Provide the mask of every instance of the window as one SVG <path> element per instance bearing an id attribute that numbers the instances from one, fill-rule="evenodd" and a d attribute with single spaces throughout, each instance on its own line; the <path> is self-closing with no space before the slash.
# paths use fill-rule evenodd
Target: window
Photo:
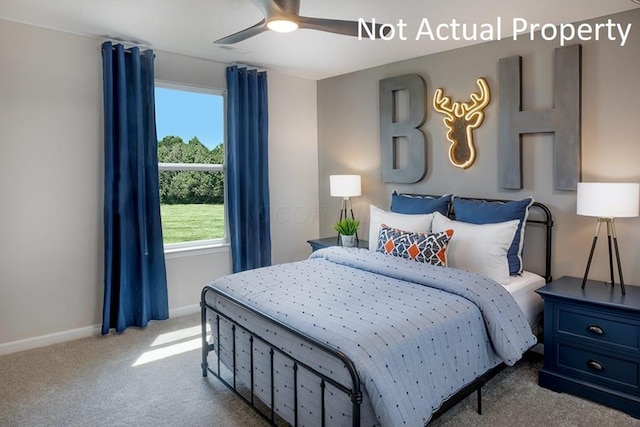
<path id="1" fill-rule="evenodd" d="M 160 195 L 162 226 L 165 251 L 198 248 L 225 243 L 227 234 L 224 184 L 225 92 L 166 83 L 156 81 L 155 94 L 156 122 L 158 141 L 158 156 L 160 179 Z"/>

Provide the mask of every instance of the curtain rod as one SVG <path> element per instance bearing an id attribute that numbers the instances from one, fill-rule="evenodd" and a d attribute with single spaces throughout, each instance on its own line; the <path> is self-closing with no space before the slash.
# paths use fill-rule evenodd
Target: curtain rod
<path id="1" fill-rule="evenodd" d="M 255 65 L 247 64 L 243 63 L 233 62 L 233 63 L 226 65 L 229 66 L 236 66 L 239 68 L 254 69 L 259 72 L 264 72 L 269 71 L 268 69 Z"/>
<path id="2" fill-rule="evenodd" d="M 112 42 L 112 49 L 114 49 L 115 45 L 119 44 L 123 46 L 125 51 L 126 52 L 131 53 L 132 48 L 137 48 L 142 51 L 152 50 L 150 46 L 144 43 L 140 44 L 135 42 L 113 39 L 105 39 L 101 44 L 108 42 Z"/>

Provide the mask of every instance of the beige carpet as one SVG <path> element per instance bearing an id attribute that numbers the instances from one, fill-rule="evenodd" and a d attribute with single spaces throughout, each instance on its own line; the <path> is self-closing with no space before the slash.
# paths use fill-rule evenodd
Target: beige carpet
<path id="1" fill-rule="evenodd" d="M 153 322 L 145 330 L 129 329 L 123 334 L 89 338 L 0 357 L 0 426 L 261 426 L 266 424 L 213 377 L 202 378 L 200 367 L 199 333 L 199 315 L 190 315 L 163 322 Z M 483 416 L 475 413 L 475 393 L 434 423 L 439 426 L 639 426 L 640 422 L 621 412 L 568 395 L 554 393 L 537 386 L 537 370 L 541 364 L 540 357 L 532 356 L 504 371 L 483 388 Z"/>

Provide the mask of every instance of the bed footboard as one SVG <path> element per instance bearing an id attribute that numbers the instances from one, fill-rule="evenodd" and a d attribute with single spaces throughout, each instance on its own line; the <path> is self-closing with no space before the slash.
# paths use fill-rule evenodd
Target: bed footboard
<path id="1" fill-rule="evenodd" d="M 299 400 L 299 389 L 298 378 L 301 371 L 316 378 L 320 401 L 321 426 L 327 425 L 327 416 L 325 404 L 328 387 L 343 393 L 351 400 L 351 417 L 353 426 L 360 426 L 362 397 L 360 378 L 354 364 L 345 354 L 294 329 L 271 317 L 252 308 L 214 287 L 204 286 L 201 295 L 202 358 L 201 366 L 203 378 L 211 373 L 271 425 L 276 425 L 278 415 L 275 403 L 276 399 L 276 371 L 274 360 L 277 356 L 286 359 L 288 368 L 292 370 L 293 382 L 290 386 L 293 391 L 293 420 L 284 420 L 298 426 Z M 336 379 L 324 373 L 295 357 L 291 352 L 279 347 L 208 303 L 206 297 L 209 292 L 213 294 L 290 333 L 310 346 L 321 350 L 344 365 L 351 378 L 351 386 L 346 386 Z M 270 363 L 270 372 L 266 372 L 269 391 L 262 394 L 262 400 L 254 388 L 256 383 L 254 376 L 256 369 L 254 355 L 256 346 L 266 347 Z M 240 334 L 248 337 L 248 356 L 249 384 L 244 385 L 247 389 L 245 394 L 241 393 L 238 377 L 238 367 L 236 343 Z M 221 324 L 230 329 L 230 355 L 227 368 L 230 372 L 231 380 L 225 379 L 222 372 L 221 338 Z M 212 351 L 216 357 L 215 367 L 210 367 L 208 359 Z M 207 332 L 208 316 L 209 312 L 215 320 L 211 326 L 211 330 Z M 211 344 L 207 338 L 209 332 L 213 338 Z"/>

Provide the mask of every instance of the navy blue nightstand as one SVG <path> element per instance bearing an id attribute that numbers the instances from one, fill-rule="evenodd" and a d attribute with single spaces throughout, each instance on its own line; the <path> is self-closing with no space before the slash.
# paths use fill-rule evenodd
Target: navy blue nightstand
<path id="1" fill-rule="evenodd" d="M 339 246 L 337 235 L 336 237 L 332 237 L 316 239 L 306 241 L 312 246 L 312 253 L 319 249 L 334 246 Z M 358 247 L 368 249 L 369 245 L 368 241 L 361 239 L 359 239 Z"/>
<path id="2" fill-rule="evenodd" d="M 563 277 L 536 291 L 544 298 L 544 365 L 539 374 L 539 385 L 555 391 L 573 394 L 619 409 L 636 418 L 640 418 L 640 287 L 626 286 L 626 295 L 622 295 L 620 286 L 613 287 L 597 281 L 588 281 L 584 291 L 581 287 L 581 278 Z"/>

